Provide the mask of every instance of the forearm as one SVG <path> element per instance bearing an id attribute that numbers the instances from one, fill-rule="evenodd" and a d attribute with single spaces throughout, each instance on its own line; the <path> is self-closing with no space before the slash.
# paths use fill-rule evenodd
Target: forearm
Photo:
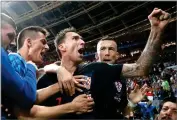
<path id="1" fill-rule="evenodd" d="M 162 42 L 161 37 L 163 32 L 160 30 L 153 28 L 152 28 L 149 36 L 148 41 L 145 48 L 140 57 L 137 61 L 136 63 L 138 67 L 139 66 L 138 72 L 141 74 L 146 75 L 149 73 L 149 70 L 153 64 L 156 59 L 157 55 L 158 57 L 160 52 L 161 52 L 161 48 Z"/>
<path id="2" fill-rule="evenodd" d="M 37 118 L 53 118 L 60 117 L 67 114 L 72 113 L 74 113 L 74 109 L 72 108 L 74 108 L 72 104 L 73 103 L 67 103 L 65 104 L 52 107 L 48 107 L 42 106 L 34 105 L 30 112 L 30 117 Z"/>
<path id="3" fill-rule="evenodd" d="M 37 90 L 37 95 L 36 104 L 39 104 L 45 100 L 49 97 L 53 95 L 58 92 L 59 92 L 59 87 L 58 83 L 54 83 L 56 84 L 51 85 L 48 87 L 41 89 Z"/>
<path id="4" fill-rule="evenodd" d="M 148 74 L 151 67 L 156 59 L 156 58 L 159 54 L 161 50 L 161 45 L 162 43 L 161 36 L 163 32 L 160 30 L 152 28 L 146 45 L 141 55 L 137 61 L 136 63 L 130 64 L 124 64 L 123 66 L 122 73 L 124 77 L 131 77 L 146 76 Z"/>

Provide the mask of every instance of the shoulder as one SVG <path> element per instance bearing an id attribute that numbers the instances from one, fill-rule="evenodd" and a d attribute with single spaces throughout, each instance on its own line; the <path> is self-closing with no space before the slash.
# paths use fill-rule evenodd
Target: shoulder
<path id="1" fill-rule="evenodd" d="M 13 58 L 21 59 L 21 56 L 17 53 L 9 53 L 8 55 L 10 60 L 15 59 Z"/>
<path id="2" fill-rule="evenodd" d="M 14 68 L 16 72 L 20 74 L 22 76 L 24 76 L 26 71 L 26 63 L 24 59 L 17 53 L 11 53 L 9 54 L 8 55 L 9 59 L 13 68 Z"/>
<path id="3" fill-rule="evenodd" d="M 21 63 L 26 63 L 24 59 L 25 58 L 23 58 L 17 53 L 9 53 L 8 56 L 10 61 L 13 63 L 13 62 L 16 63 L 20 64 Z"/>

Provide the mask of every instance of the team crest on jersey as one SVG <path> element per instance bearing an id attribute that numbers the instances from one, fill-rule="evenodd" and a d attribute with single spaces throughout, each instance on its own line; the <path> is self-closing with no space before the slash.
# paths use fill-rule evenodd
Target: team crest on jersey
<path id="1" fill-rule="evenodd" d="M 122 84 L 121 83 L 116 81 L 115 84 L 116 88 L 118 92 L 121 92 L 122 86 Z"/>

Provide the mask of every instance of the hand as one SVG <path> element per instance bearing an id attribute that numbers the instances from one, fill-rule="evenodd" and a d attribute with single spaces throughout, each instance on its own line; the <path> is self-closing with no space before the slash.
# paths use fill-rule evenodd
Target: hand
<path id="1" fill-rule="evenodd" d="M 146 92 L 150 90 L 147 86 L 147 84 L 144 84 L 141 89 L 139 89 L 139 85 L 137 83 L 134 89 L 134 91 L 133 89 L 129 95 L 129 99 L 132 103 L 136 104 L 141 101 L 144 97 Z"/>
<path id="2" fill-rule="evenodd" d="M 66 94 L 72 96 L 74 93 L 75 95 L 75 89 L 73 77 L 71 73 L 67 71 L 64 67 L 60 66 L 60 68 L 58 70 L 57 74 L 58 82 L 61 93 L 63 93 L 63 88 L 65 90 Z"/>
<path id="3" fill-rule="evenodd" d="M 78 75 L 74 76 L 75 87 L 77 91 L 82 92 L 84 91 L 80 88 L 82 88 L 87 89 L 87 85 L 86 87 L 85 85 L 87 81 L 85 78 L 87 76 L 81 75 Z"/>
<path id="4" fill-rule="evenodd" d="M 52 64 L 46 65 L 43 69 L 45 72 L 50 73 L 57 73 L 60 66 L 57 65 L 53 63 Z"/>
<path id="5" fill-rule="evenodd" d="M 149 14 L 148 18 L 151 24 L 151 28 L 154 27 L 152 28 L 157 28 L 161 30 L 165 30 L 164 29 L 169 22 L 170 20 L 170 14 L 160 9 L 156 8 L 154 8 L 154 9 L 150 15 Z"/>
<path id="6" fill-rule="evenodd" d="M 75 110 L 76 114 L 80 114 L 88 112 L 92 112 L 93 111 L 93 107 L 94 103 L 93 98 L 88 98 L 86 94 L 84 94 L 77 96 L 71 103 L 73 104 L 74 112 Z"/>

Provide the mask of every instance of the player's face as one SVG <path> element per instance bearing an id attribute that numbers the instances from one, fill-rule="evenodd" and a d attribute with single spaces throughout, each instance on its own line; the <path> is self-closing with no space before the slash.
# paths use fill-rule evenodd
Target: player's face
<path id="1" fill-rule="evenodd" d="M 28 54 L 29 60 L 31 60 L 35 63 L 37 64 L 41 64 L 43 61 L 44 54 L 45 54 L 48 49 L 49 51 L 49 47 L 46 40 L 46 37 L 43 33 L 39 32 L 38 32 L 34 40 L 31 40 L 31 45 L 29 49 L 29 53 Z"/>
<path id="2" fill-rule="evenodd" d="M 75 32 L 70 32 L 66 33 L 64 42 L 65 50 L 65 54 L 62 54 L 69 57 L 69 59 L 77 63 L 78 63 L 82 62 L 84 49 L 85 45 L 85 43 L 80 35 Z"/>
<path id="3" fill-rule="evenodd" d="M 2 44 L 1 42 L 3 48 L 6 49 L 7 49 L 7 48 L 10 44 L 11 42 L 15 42 L 16 32 L 16 31 L 13 27 L 13 26 L 9 24 L 5 24 L 1 26 L 1 40 Z"/>
<path id="4" fill-rule="evenodd" d="M 103 40 L 105 41 L 100 41 L 97 46 L 97 54 L 98 60 L 99 62 L 103 62 L 111 64 L 114 64 L 118 58 L 117 45 L 114 41 L 108 40 Z"/>
<path id="5" fill-rule="evenodd" d="M 177 120 L 177 104 L 172 102 L 165 102 L 163 105 L 159 115 L 158 120 Z"/>

